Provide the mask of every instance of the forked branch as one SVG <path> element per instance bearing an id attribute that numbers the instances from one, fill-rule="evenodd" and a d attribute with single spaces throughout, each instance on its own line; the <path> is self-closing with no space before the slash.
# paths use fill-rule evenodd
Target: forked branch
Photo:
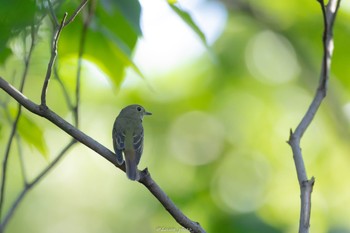
<path id="1" fill-rule="evenodd" d="M 323 0 L 317 0 L 320 4 L 322 12 L 324 25 L 323 42 L 323 56 L 319 84 L 314 97 L 307 111 L 294 132 L 291 129 L 288 143 L 291 147 L 293 153 L 293 157 L 296 169 L 298 180 L 300 186 L 301 198 L 300 218 L 299 225 L 299 233 L 308 233 L 310 227 L 311 205 L 311 195 L 313 187 L 315 181 L 314 177 L 308 179 L 307 173 L 305 167 L 302 152 L 300 146 L 300 141 L 306 130 L 313 120 L 318 109 L 327 93 L 327 86 L 330 74 L 332 56 L 334 47 L 333 42 L 333 27 L 337 12 L 340 4 L 340 0 L 330 0 L 326 6 Z"/>

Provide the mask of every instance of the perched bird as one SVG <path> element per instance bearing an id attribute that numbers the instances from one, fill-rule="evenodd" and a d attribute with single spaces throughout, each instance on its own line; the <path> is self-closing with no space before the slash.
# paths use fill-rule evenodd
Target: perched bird
<path id="1" fill-rule="evenodd" d="M 117 161 L 120 166 L 124 162 L 122 152 L 124 152 L 126 172 L 127 176 L 130 180 L 139 180 L 140 176 L 138 171 L 137 166 L 140 160 L 143 150 L 143 144 L 144 132 L 142 124 L 143 117 L 146 115 L 152 115 L 152 113 L 148 112 L 140 105 L 134 104 L 123 108 L 117 117 L 114 123 L 112 135 L 113 139 L 113 144 L 115 152 L 117 156 Z"/>

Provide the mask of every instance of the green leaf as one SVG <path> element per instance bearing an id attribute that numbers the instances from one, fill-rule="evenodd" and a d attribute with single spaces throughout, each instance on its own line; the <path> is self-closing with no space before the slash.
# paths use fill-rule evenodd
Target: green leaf
<path id="1" fill-rule="evenodd" d="M 141 12 L 140 7 L 130 8 L 136 4 L 134 0 L 129 5 L 124 2 L 122 3 L 118 1 L 102 0 L 96 8 L 95 14 L 88 29 L 83 57 L 93 63 L 108 76 L 112 83 L 117 87 L 119 87 L 124 77 L 126 68 L 130 67 L 143 78 L 144 76 L 132 60 L 132 54 L 138 38 L 141 33 L 139 23 L 139 19 Z M 81 19 L 76 19 L 73 23 L 63 30 L 60 40 L 59 53 L 61 58 L 68 57 L 77 57 L 82 28 L 82 24 Z M 124 16 L 130 13 L 128 19 Z"/>
<path id="2" fill-rule="evenodd" d="M 2 62 L 8 53 L 6 46 L 9 39 L 15 36 L 20 32 L 24 32 L 26 27 L 31 25 L 34 21 L 34 18 L 36 10 L 36 5 L 34 0 L 14 0 L 10 1 L 6 0 L 0 0 L 0 53 L 5 52 L 7 54 L 1 56 L 0 62 Z"/>
<path id="3" fill-rule="evenodd" d="M 109 40 L 107 36 L 99 31 L 89 31 L 88 37 L 84 57 L 91 61 L 99 67 L 109 78 L 116 87 L 119 87 L 122 80 L 125 74 L 125 69 L 128 65 L 128 59 L 122 49 Z M 99 49 L 96 49 L 96 44 L 98 44 Z"/>
<path id="4" fill-rule="evenodd" d="M 5 47 L 6 48 L 0 48 L 0 64 L 3 64 L 6 60 L 12 53 L 12 52 L 9 48 Z"/>
<path id="5" fill-rule="evenodd" d="M 119 9 L 120 12 L 133 29 L 137 34 L 139 36 L 143 35 L 142 34 L 140 24 L 141 6 L 138 0 L 117 0 L 119 1 L 111 0 L 101 0 L 101 3 L 104 8 L 105 12 L 110 12 L 111 6 L 115 5 L 115 7 Z"/>
<path id="6" fill-rule="evenodd" d="M 17 130 L 19 134 L 28 144 L 34 146 L 47 160 L 48 156 L 48 152 L 46 142 L 45 142 L 43 130 L 30 118 L 23 112 L 22 112 L 17 126 Z M 14 108 L 10 108 L 10 113 L 13 119 L 15 117 L 16 111 Z"/>
<path id="7" fill-rule="evenodd" d="M 42 130 L 34 121 L 24 114 L 22 112 L 22 114 L 19 121 L 18 127 L 18 131 L 21 137 L 28 143 L 33 146 L 46 158 L 48 158 L 48 152 L 46 143 L 44 138 L 44 134 Z"/>
<path id="8" fill-rule="evenodd" d="M 133 63 L 132 56 L 132 52 L 128 46 L 119 38 L 118 39 L 118 35 L 114 35 L 108 31 L 109 30 L 102 26 L 100 28 L 101 33 L 106 37 L 110 40 L 109 41 L 113 43 L 117 48 L 118 55 L 123 62 L 125 66 L 130 66 L 140 77 L 145 78 L 143 74 L 134 62 Z"/>
<path id="9" fill-rule="evenodd" d="M 141 34 L 140 22 L 141 8 L 139 2 L 136 0 L 125 0 L 117 1 L 105 0 L 101 1 L 103 7 L 97 8 L 96 15 L 93 28 L 101 33 L 112 43 L 115 48 L 116 55 L 121 60 L 123 67 L 131 67 L 140 77 L 144 78 L 144 76 L 132 59 L 132 53 L 136 45 L 137 40 Z M 123 77 L 118 77 L 114 75 L 111 80 L 115 84 L 119 85 Z M 107 4 L 109 8 L 105 8 Z"/>
<path id="10" fill-rule="evenodd" d="M 181 18 L 195 33 L 200 39 L 206 48 L 209 48 L 206 38 L 204 34 L 194 21 L 189 13 L 182 9 L 181 9 L 176 5 L 168 1 L 168 3 L 171 8 L 177 15 L 181 17 Z"/>

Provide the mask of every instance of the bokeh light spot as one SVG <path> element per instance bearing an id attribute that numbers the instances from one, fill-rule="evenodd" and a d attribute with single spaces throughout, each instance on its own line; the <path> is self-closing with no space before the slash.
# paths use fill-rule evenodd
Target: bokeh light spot
<path id="1" fill-rule="evenodd" d="M 224 139 L 224 129 L 221 123 L 213 117 L 203 112 L 194 111 L 185 114 L 179 117 L 172 125 L 170 134 L 170 147 L 172 154 L 182 162 L 193 165 L 201 165 L 206 164 L 216 159 L 222 151 Z"/>
<path id="2" fill-rule="evenodd" d="M 214 199 L 218 206 L 227 211 L 239 212 L 243 213 L 247 212 L 254 211 L 260 207 L 264 201 L 264 195 L 267 181 L 269 180 L 270 169 L 265 159 L 261 153 L 247 152 L 234 152 L 229 154 L 226 160 L 222 164 L 213 180 L 212 187 L 212 194 Z"/>
<path id="3" fill-rule="evenodd" d="M 350 103 L 346 103 L 343 107 L 343 110 L 347 119 L 350 121 Z"/>
<path id="4" fill-rule="evenodd" d="M 247 47 L 245 53 L 246 63 L 251 74 L 257 79 L 265 83 L 275 84 L 287 82 L 298 76 L 300 72 L 300 67 L 298 63 L 294 49 L 287 39 L 271 31 L 263 31 L 252 38 Z"/>

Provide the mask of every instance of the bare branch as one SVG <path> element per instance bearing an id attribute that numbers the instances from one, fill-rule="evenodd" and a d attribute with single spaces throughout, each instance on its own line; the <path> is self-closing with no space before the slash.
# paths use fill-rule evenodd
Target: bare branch
<path id="1" fill-rule="evenodd" d="M 64 24 L 67 17 L 67 13 L 65 13 L 62 20 L 61 24 L 56 29 L 54 34 L 52 48 L 50 60 L 48 64 L 47 70 L 43 86 L 41 96 L 41 104 L 44 108 L 46 105 L 46 95 L 49 81 L 51 76 L 52 68 L 54 64 L 55 60 L 57 56 L 57 48 L 58 40 Z"/>
<path id="2" fill-rule="evenodd" d="M 199 223 L 191 220 L 181 212 L 171 200 L 164 192 L 155 182 L 151 177 L 150 173 L 149 173 L 147 168 L 141 172 L 141 178 L 139 182 L 143 184 L 159 201 L 164 207 L 173 217 L 179 224 L 185 227 L 188 231 L 193 232 L 205 232 L 205 230 L 201 227 Z"/>
<path id="3" fill-rule="evenodd" d="M 107 148 L 102 145 L 63 119 L 54 112 L 47 108 L 42 108 L 41 106 L 34 103 L 17 90 L 6 81 L 0 77 L 0 88 L 2 89 L 18 102 L 24 107 L 28 110 L 35 114 L 45 118 L 60 128 L 75 139 L 91 149 L 96 152 L 115 166 L 125 172 L 125 168 L 124 164 L 118 165 L 115 154 Z M 176 220 L 180 224 L 187 229 L 194 233 L 204 233 L 205 231 L 199 224 L 195 222 L 190 220 L 174 205 L 166 194 L 161 189 L 151 177 L 148 171 L 146 170 L 141 173 L 140 182 L 158 199 L 165 208 Z"/>
<path id="4" fill-rule="evenodd" d="M 55 14 L 54 14 L 52 6 L 50 0 L 48 0 L 50 13 L 54 19 L 55 24 L 55 32 L 53 38 L 51 53 L 50 61 L 49 61 L 45 78 L 42 90 L 41 97 L 41 105 L 42 107 L 46 107 L 46 95 L 48 86 L 52 71 L 57 55 L 57 47 L 60 34 L 63 28 L 73 21 L 78 14 L 88 2 L 88 0 L 84 0 L 78 7 L 70 18 L 66 21 L 68 15 L 69 14 L 65 13 L 62 20 L 60 24 L 57 23 L 57 19 Z M 77 85 L 78 90 L 80 85 Z M 76 104 L 77 107 L 80 104 Z M 76 96 L 79 96 L 79 92 L 78 95 Z M 79 97 L 76 98 L 79 99 Z"/>
<path id="5" fill-rule="evenodd" d="M 310 227 L 311 205 L 311 194 L 315 180 L 313 176 L 309 181 L 306 171 L 300 145 L 300 141 L 306 130 L 313 120 L 318 109 L 327 93 L 327 86 L 330 72 L 332 55 L 333 53 L 333 27 L 337 11 L 340 4 L 340 0 L 330 0 L 326 7 L 323 0 L 318 0 L 321 6 L 324 24 L 323 43 L 323 56 L 319 84 L 314 97 L 306 113 L 294 132 L 291 129 L 289 140 L 288 142 L 291 147 L 293 153 L 293 157 L 296 169 L 298 180 L 300 186 L 301 198 L 299 233 L 308 233 Z"/>

